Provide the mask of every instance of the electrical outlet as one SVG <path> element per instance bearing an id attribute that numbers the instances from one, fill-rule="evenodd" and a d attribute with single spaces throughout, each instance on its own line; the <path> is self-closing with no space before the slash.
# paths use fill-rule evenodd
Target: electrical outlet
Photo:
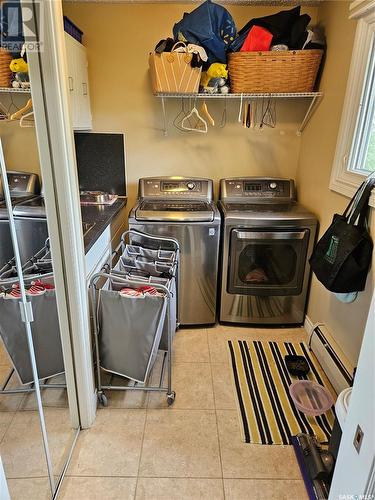
<path id="1" fill-rule="evenodd" d="M 357 428 L 354 437 L 353 444 L 358 454 L 360 451 L 364 435 L 363 431 L 359 425 L 357 425 Z"/>

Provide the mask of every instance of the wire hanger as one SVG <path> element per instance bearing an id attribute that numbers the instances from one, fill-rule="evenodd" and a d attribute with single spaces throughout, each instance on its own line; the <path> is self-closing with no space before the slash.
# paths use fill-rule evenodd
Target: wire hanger
<path id="1" fill-rule="evenodd" d="M 0 120 L 7 120 L 9 119 L 9 115 L 8 110 L 0 101 Z"/>
<path id="2" fill-rule="evenodd" d="M 185 116 L 181 123 L 181 129 L 202 133 L 207 133 L 208 129 L 207 123 L 200 115 L 195 105 L 194 106 L 188 115 Z M 191 122 L 192 118 L 196 121 Z"/>
<path id="3" fill-rule="evenodd" d="M 185 109 L 185 102 L 184 98 L 181 98 L 181 108 L 180 110 L 173 121 L 173 123 L 174 127 L 183 132 L 189 132 L 189 130 L 183 129 L 181 125 L 182 121 L 187 115 L 187 113 Z"/>
<path id="4" fill-rule="evenodd" d="M 9 117 L 10 118 L 12 114 L 13 113 L 17 112 L 20 108 L 15 104 L 12 93 L 9 94 L 10 99 L 10 103 L 8 109 L 7 108 L 7 113 Z"/>
<path id="5" fill-rule="evenodd" d="M 219 128 L 224 128 L 226 124 L 227 118 L 227 99 L 225 96 L 224 101 L 224 107 Z"/>
<path id="6" fill-rule="evenodd" d="M 264 108 L 264 103 L 262 100 L 262 115 L 261 120 L 260 127 L 261 129 L 264 125 L 274 129 L 276 126 L 276 102 L 274 99 L 268 98 L 267 103 L 265 109 Z"/>

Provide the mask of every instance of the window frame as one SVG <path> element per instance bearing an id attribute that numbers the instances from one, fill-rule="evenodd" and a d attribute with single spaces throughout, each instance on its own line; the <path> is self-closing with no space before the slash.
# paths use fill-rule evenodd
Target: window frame
<path id="1" fill-rule="evenodd" d="M 330 182 L 330 189 L 351 198 L 366 176 L 365 171 L 348 170 L 348 163 L 351 153 L 358 120 L 361 99 L 369 62 L 375 35 L 375 0 L 357 0 L 350 5 L 350 18 L 358 20 L 353 49 L 351 62 L 345 97 L 336 147 Z M 370 205 L 375 208 L 375 194 L 373 193 L 370 200 Z M 367 57 L 362 56 L 367 53 Z"/>

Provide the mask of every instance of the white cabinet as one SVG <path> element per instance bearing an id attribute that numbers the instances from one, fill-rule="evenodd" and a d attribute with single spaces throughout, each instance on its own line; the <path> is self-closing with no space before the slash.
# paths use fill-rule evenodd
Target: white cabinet
<path id="1" fill-rule="evenodd" d="M 88 78 L 88 67 L 86 49 L 84 46 L 65 32 L 65 37 L 68 71 L 68 83 L 73 130 L 88 130 L 92 129 L 92 119 L 90 102 Z"/>
<path id="2" fill-rule="evenodd" d="M 86 274 L 87 284 L 89 285 L 90 280 L 94 274 L 100 272 L 103 266 L 108 260 L 111 254 L 111 230 L 109 225 L 107 227 L 88 252 L 85 257 L 86 265 Z"/>

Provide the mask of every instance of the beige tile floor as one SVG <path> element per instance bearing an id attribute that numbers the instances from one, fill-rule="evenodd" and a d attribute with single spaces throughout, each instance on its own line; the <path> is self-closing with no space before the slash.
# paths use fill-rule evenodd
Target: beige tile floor
<path id="1" fill-rule="evenodd" d="M 59 498 L 63 500 L 121 500 L 131 499 L 170 500 L 207 499 L 254 500 L 267 499 L 303 500 L 307 498 L 296 460 L 291 447 L 250 445 L 241 441 L 235 397 L 232 385 L 226 342 L 229 338 L 290 341 L 306 340 L 304 329 L 262 329 L 219 326 L 207 329 L 182 329 L 175 334 L 173 367 L 174 387 L 177 394 L 175 404 L 168 409 L 164 395 L 133 392 L 107 392 L 109 407 L 98 411 L 96 422 L 92 428 L 81 432 Z M 17 477 L 14 472 L 9 484 L 13 500 L 45 500 L 46 480 L 42 477 L 30 477 L 19 472 Z M 24 399 L 19 404 L 18 414 L 10 405 L 8 412 L 0 412 L 0 438 L 7 447 L 17 432 L 19 440 L 26 427 L 25 417 L 18 417 L 24 408 L 32 408 L 31 402 Z M 61 394 L 49 402 L 51 418 L 58 422 L 58 412 L 63 410 L 64 400 Z M 158 367 L 157 361 L 152 377 L 156 380 Z M 9 418 L 15 421 L 13 429 Z M 113 383 L 124 383 L 116 379 Z"/>
<path id="2" fill-rule="evenodd" d="M 12 500 L 46 500 L 50 498 L 46 464 L 41 435 L 35 395 L 33 394 L 0 395 L 0 453 L 5 471 Z M 62 389 L 42 391 L 42 396 L 51 455 L 54 471 L 59 475 L 64 464 L 73 439 L 75 431 L 71 429 L 66 391 Z M 0 385 L 6 378 L 10 371 L 11 364 L 1 344 L 0 345 Z M 13 374 L 7 388 L 19 387 L 20 383 L 16 374 Z M 59 383 L 64 382 L 64 376 L 54 377 L 53 381 Z"/>

